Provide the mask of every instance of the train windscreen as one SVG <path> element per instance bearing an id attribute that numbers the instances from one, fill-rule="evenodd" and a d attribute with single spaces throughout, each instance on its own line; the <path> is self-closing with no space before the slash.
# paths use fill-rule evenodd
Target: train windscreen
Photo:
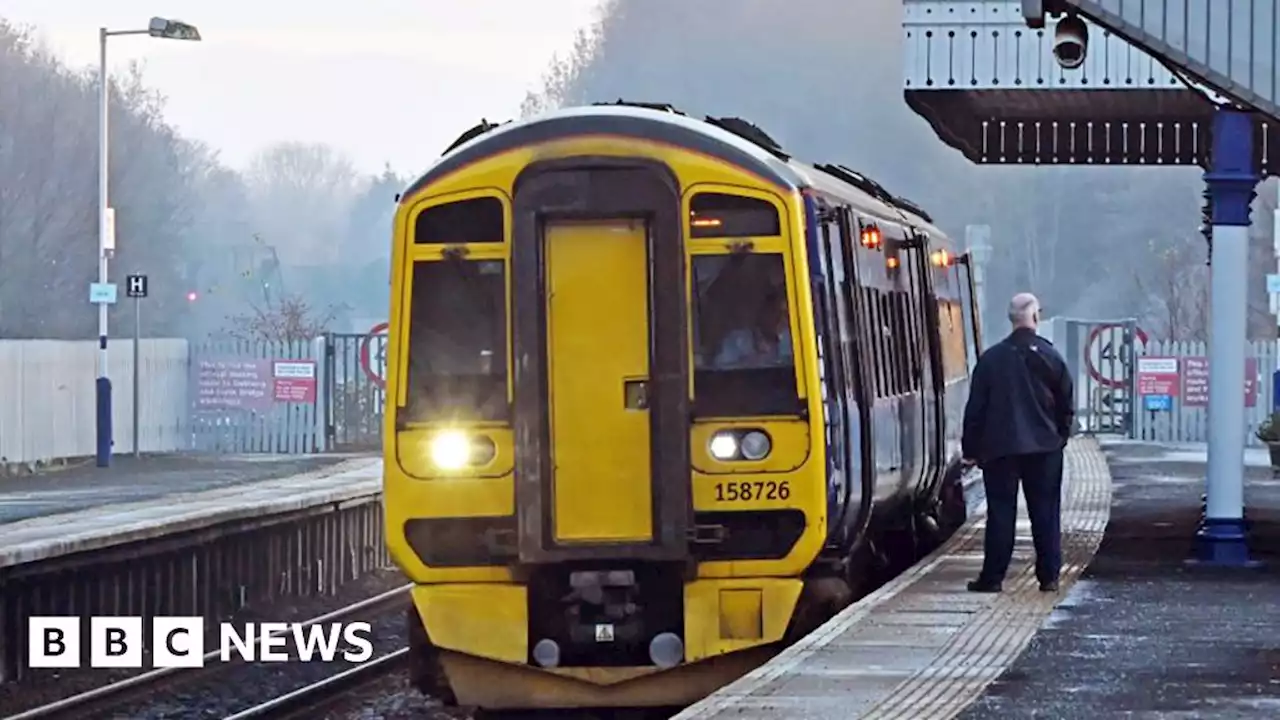
<path id="1" fill-rule="evenodd" d="M 406 399 L 407 421 L 490 420 L 508 419 L 505 268 L 502 260 L 470 261 L 452 258 L 433 262 L 414 263 L 411 294 Z"/>
<path id="2" fill-rule="evenodd" d="M 792 326 L 790 322 L 783 255 L 775 253 L 737 253 L 729 255 L 700 255 L 693 257 L 694 293 L 694 371 L 695 415 L 702 417 L 720 417 L 799 414 L 803 406 L 796 389 Z"/>

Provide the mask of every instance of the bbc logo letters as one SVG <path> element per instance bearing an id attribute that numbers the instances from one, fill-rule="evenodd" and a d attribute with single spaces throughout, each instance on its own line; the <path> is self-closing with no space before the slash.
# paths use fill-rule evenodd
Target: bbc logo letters
<path id="1" fill-rule="evenodd" d="M 28 621 L 28 663 L 31 668 L 77 668 L 82 666 L 87 650 L 88 666 L 96 668 L 142 668 L 145 662 L 144 647 L 150 647 L 150 664 L 154 667 L 203 667 L 209 654 L 226 663 L 236 656 L 243 661 L 284 662 L 295 660 L 303 662 L 331 662 L 338 658 L 350 662 L 365 662 L 373 657 L 372 630 L 370 623 L 360 622 L 305 625 L 298 623 L 244 623 L 242 627 L 228 623 L 218 623 L 219 646 L 214 653 L 205 653 L 205 620 L 200 617 L 154 617 L 148 628 L 141 617 L 123 616 L 92 617 L 88 619 L 88 635 L 84 636 L 85 620 L 79 617 L 32 616 Z"/>
<path id="2" fill-rule="evenodd" d="M 89 666 L 100 668 L 142 668 L 145 628 L 141 617 L 110 617 L 89 618 L 88 649 Z M 34 668 L 75 668 L 81 666 L 84 652 L 81 635 L 83 619 L 78 617 L 30 617 L 28 628 L 28 651 L 29 665 Z M 156 667 L 201 667 L 204 663 L 204 620 L 199 617 L 154 617 L 151 627 L 152 664 Z"/>

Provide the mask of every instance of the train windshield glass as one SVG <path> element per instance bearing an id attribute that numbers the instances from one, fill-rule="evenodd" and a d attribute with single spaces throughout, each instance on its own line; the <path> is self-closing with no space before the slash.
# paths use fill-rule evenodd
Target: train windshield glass
<path id="1" fill-rule="evenodd" d="M 693 257 L 694 295 L 695 413 L 700 416 L 794 415 L 802 411 L 795 380 L 793 338 L 787 299 L 784 263 L 782 254 L 701 255 Z"/>
<path id="2" fill-rule="evenodd" d="M 457 259 L 447 259 L 442 261 L 414 263 L 410 319 L 405 417 L 411 422 L 461 420 L 500 420 L 508 418 L 505 277 L 504 261 L 498 260 L 468 261 Z"/>

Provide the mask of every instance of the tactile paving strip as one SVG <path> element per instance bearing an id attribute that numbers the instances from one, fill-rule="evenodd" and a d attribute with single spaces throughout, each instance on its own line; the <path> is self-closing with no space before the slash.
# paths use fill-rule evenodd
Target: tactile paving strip
<path id="1" fill-rule="evenodd" d="M 966 593 L 964 583 L 976 576 L 981 563 L 985 507 L 934 554 L 838 615 L 768 663 L 676 716 L 680 720 L 730 715 L 741 720 L 754 717 L 823 718 L 952 718 L 970 704 L 1023 650 L 1061 596 L 1038 592 L 1025 508 L 1020 507 L 1019 538 L 1004 594 L 984 595 Z M 1095 439 L 1078 437 L 1066 450 L 1066 489 L 1063 506 L 1063 591 L 1070 587 L 1098 550 L 1110 512 L 1111 477 Z"/>

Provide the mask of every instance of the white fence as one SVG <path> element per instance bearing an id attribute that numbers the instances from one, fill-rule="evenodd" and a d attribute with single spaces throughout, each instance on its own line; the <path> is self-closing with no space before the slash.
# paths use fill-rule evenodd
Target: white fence
<path id="1" fill-rule="evenodd" d="M 96 410 L 95 391 L 97 343 L 92 341 L 0 340 L 0 472 L 8 465 L 96 455 Z M 314 419 L 324 400 L 323 378 L 317 376 L 316 403 L 271 403 L 269 381 L 257 383 L 274 415 L 305 415 L 312 420 L 289 430 L 301 439 L 297 442 L 257 442 L 269 432 L 281 435 L 281 429 L 263 421 L 262 413 L 221 410 L 197 415 L 192 412 L 194 384 L 192 366 L 209 352 L 182 339 L 147 339 L 140 342 L 139 434 L 141 453 L 171 452 L 195 449 L 195 438 L 206 425 L 235 436 L 237 443 L 220 449 L 224 452 L 316 452 L 324 449 L 324 424 Z M 112 390 L 113 453 L 126 454 L 134 451 L 133 422 L 133 343 L 129 340 L 112 342 L 109 355 Z M 297 354 L 282 354 L 276 345 L 242 346 L 236 352 L 252 359 L 301 357 Z M 323 364 L 324 343 L 304 343 L 315 350 L 311 358 Z M 243 428 L 251 420 L 255 426 L 248 431 Z"/>
<path id="2" fill-rule="evenodd" d="M 1175 357 L 1179 359 L 1176 393 L 1172 396 L 1172 408 L 1168 410 L 1147 411 L 1142 394 L 1136 397 L 1134 409 L 1135 435 L 1140 439 L 1161 442 L 1206 442 L 1208 435 L 1208 410 L 1206 406 L 1188 403 L 1188 389 L 1192 390 L 1191 395 L 1201 395 L 1200 400 L 1208 395 L 1200 391 L 1207 387 L 1207 365 L 1198 363 L 1193 367 L 1187 363 L 1187 358 L 1208 358 L 1206 342 L 1193 342 L 1153 341 L 1141 352 L 1144 357 Z M 1276 347 L 1273 341 L 1250 343 L 1246 370 L 1253 370 L 1252 405 L 1245 408 L 1247 429 L 1246 439 L 1249 446 L 1262 446 L 1253 431 L 1271 414 L 1273 391 L 1273 372 L 1276 368 Z M 1189 378 L 1189 369 L 1196 376 Z M 1247 389 L 1242 389 L 1242 399 Z M 1250 378 L 1245 378 L 1248 387 Z"/>

